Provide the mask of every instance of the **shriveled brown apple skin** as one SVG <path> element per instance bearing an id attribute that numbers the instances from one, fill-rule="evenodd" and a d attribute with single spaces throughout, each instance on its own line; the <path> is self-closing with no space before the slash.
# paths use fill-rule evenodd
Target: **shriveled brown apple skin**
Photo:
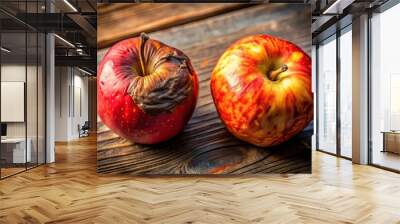
<path id="1" fill-rule="evenodd" d="M 188 57 L 181 51 L 156 40 L 152 39 L 143 34 L 139 37 L 133 38 L 122 41 L 110 48 L 98 66 L 98 113 L 103 123 L 119 135 L 136 143 L 147 144 L 153 144 L 168 140 L 182 131 L 194 111 L 198 94 L 198 78 Z"/>

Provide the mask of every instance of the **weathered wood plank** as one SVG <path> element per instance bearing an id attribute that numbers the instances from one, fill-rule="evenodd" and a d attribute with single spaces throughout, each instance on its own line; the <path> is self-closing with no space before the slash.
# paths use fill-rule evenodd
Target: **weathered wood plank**
<path id="1" fill-rule="evenodd" d="M 150 37 L 157 39 L 165 43 L 183 50 L 191 59 L 200 81 L 200 89 L 199 98 L 195 112 L 182 134 L 167 142 L 152 146 L 137 145 L 117 136 L 100 122 L 98 138 L 98 172 L 106 173 L 147 174 L 210 174 L 214 173 L 235 174 L 280 173 L 306 173 L 311 171 L 311 138 L 312 128 L 279 146 L 268 148 L 259 148 L 243 142 L 232 136 L 225 128 L 218 116 L 210 94 L 209 83 L 211 72 L 219 57 L 231 43 L 247 35 L 265 33 L 281 37 L 297 44 L 307 52 L 311 52 L 311 34 L 310 30 L 311 16 L 309 10 L 303 5 L 264 4 L 250 7 L 167 29 L 150 33 Z M 101 50 L 98 54 L 98 60 L 102 57 L 105 51 Z"/>
<path id="2" fill-rule="evenodd" d="M 104 5 L 98 9 L 98 47 L 102 48 L 111 44 L 117 40 L 121 40 L 130 37 L 135 36 L 143 32 L 151 32 L 202 19 L 222 13 L 242 8 L 249 5 L 245 4 L 229 3 L 231 4 L 210 4 L 206 3 L 192 4 L 183 3 L 179 4 L 167 3 L 160 4 L 154 3 L 143 3 L 139 4 L 118 4 Z"/>

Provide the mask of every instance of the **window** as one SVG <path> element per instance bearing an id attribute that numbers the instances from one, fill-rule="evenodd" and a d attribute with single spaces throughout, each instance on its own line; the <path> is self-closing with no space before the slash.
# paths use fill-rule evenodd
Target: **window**
<path id="1" fill-rule="evenodd" d="M 371 20 L 371 73 L 370 84 L 371 88 L 370 107 L 370 119 L 371 123 L 370 128 L 370 135 L 372 143 L 371 154 L 371 161 L 373 164 L 397 170 L 400 170 L 400 102 L 399 98 L 400 94 L 400 72 L 398 52 L 400 52 L 400 45 L 398 41 L 400 38 L 400 34 L 396 28 L 400 19 L 400 6 L 399 4 L 379 14 L 374 14 Z"/>
<path id="2" fill-rule="evenodd" d="M 28 25 L 12 16 L 14 13 L 6 14 L 3 10 L 0 14 L 1 20 L 5 20 L 0 25 L 0 45 L 1 49 L 0 66 L 0 91 L 1 95 L 0 100 L 0 104 L 2 137 L 0 147 L 0 178 L 4 178 L 37 166 L 46 162 L 45 161 L 45 61 L 46 56 L 45 49 L 45 34 Z M 13 10 L 20 16 L 28 15 L 25 13 L 39 13 L 44 2 L 42 1 L 26 2 L 18 1 L 0 1 L 0 7 L 4 7 L 6 11 Z"/>
<path id="3" fill-rule="evenodd" d="M 351 26 L 349 26 L 341 32 L 340 41 L 340 106 L 340 154 L 345 157 L 352 158 L 352 37 Z"/>
<path id="4" fill-rule="evenodd" d="M 318 88 L 317 99 L 317 149 L 340 156 L 347 158 L 352 158 L 352 26 L 350 24 L 338 32 L 339 36 L 333 35 L 318 45 L 317 52 L 317 68 L 318 72 L 317 83 Z"/>
<path id="5" fill-rule="evenodd" d="M 318 110 L 318 135 L 317 140 L 318 142 L 317 149 L 332 153 L 336 153 L 336 105 L 336 75 L 337 77 L 336 68 L 336 36 L 333 36 L 323 43 L 319 45 L 318 50 L 318 87 L 318 104 L 317 102 Z"/>

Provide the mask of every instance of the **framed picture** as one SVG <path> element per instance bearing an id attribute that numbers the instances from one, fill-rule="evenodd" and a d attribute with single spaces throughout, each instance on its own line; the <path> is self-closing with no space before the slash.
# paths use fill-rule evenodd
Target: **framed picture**
<path id="1" fill-rule="evenodd" d="M 311 173 L 311 137 L 313 133 L 313 100 L 311 88 L 311 10 L 308 4 L 257 4 L 215 3 L 211 4 L 133 3 L 120 5 L 112 5 L 114 10 L 109 10 L 110 4 L 98 6 L 98 128 L 97 169 L 99 173 L 114 173 L 134 175 L 200 175 L 223 174 Z"/>

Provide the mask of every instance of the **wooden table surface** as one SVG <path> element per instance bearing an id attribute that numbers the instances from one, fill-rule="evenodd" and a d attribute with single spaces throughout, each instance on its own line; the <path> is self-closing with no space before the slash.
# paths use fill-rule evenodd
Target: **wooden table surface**
<path id="1" fill-rule="evenodd" d="M 152 146 L 145 146 L 132 143 L 118 136 L 99 121 L 97 156 L 98 173 L 123 173 L 135 175 L 150 174 L 212 174 L 216 173 L 227 174 L 289 173 L 307 173 L 311 171 L 311 146 L 312 124 L 301 133 L 284 144 L 275 147 L 265 148 L 256 147 L 241 141 L 232 136 L 225 128 L 218 116 L 210 94 L 209 84 L 211 72 L 219 57 L 231 43 L 243 37 L 254 34 L 271 34 L 288 40 L 296 44 L 310 54 L 311 50 L 311 16 L 310 9 L 306 5 L 264 4 L 249 4 L 245 5 L 233 4 L 165 4 L 143 3 L 134 5 L 120 4 L 108 4 L 99 6 L 98 41 L 99 46 L 107 46 L 122 39 L 136 36 L 141 32 L 147 32 L 150 37 L 180 49 L 188 55 L 199 77 L 200 92 L 196 109 L 192 117 L 182 134 L 167 142 Z M 102 57 L 107 49 L 98 50 L 98 62 Z"/>

